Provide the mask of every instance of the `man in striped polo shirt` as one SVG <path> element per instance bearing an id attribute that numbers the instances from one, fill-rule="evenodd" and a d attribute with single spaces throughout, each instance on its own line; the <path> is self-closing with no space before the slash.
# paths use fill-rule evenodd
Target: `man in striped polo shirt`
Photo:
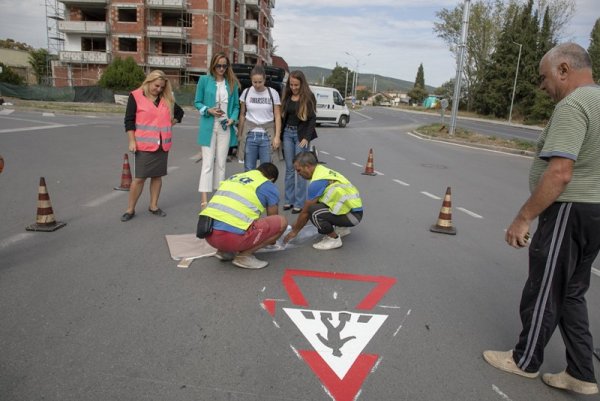
<path id="1" fill-rule="evenodd" d="M 566 347 L 567 366 L 565 371 L 555 374 L 544 374 L 542 380 L 550 386 L 583 394 L 596 394 L 598 390 L 593 364 L 593 347 L 585 296 L 590 284 L 591 268 L 600 248 L 600 87 L 593 82 L 591 59 L 583 48 L 573 42 L 556 46 L 543 56 L 539 66 L 540 88 L 557 102 L 550 120 L 538 139 L 537 150 L 530 173 L 530 186 L 531 194 L 507 230 L 505 239 L 509 245 L 518 248 L 527 246 L 530 224 L 538 217 L 538 226 L 529 248 L 529 276 L 523 289 L 520 307 L 520 315 L 523 327 L 514 351 L 484 351 L 484 359 L 493 366 L 504 371 L 530 378 L 537 377 L 543 360 L 544 350 L 558 324 Z"/>

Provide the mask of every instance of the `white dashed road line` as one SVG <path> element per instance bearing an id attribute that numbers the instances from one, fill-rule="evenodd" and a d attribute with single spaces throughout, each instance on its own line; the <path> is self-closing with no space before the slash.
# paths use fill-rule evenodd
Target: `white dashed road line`
<path id="1" fill-rule="evenodd" d="M 401 185 L 405 186 L 409 186 L 411 185 L 407 183 L 397 179 L 393 179 L 393 181 Z"/>
<path id="2" fill-rule="evenodd" d="M 481 219 L 484 217 L 461 207 L 457 207 L 457 210 L 459 210 L 473 217 Z"/>
<path id="3" fill-rule="evenodd" d="M 364 166 L 360 164 L 355 162 L 352 162 L 352 165 L 362 168 Z"/>
<path id="4" fill-rule="evenodd" d="M 115 191 L 100 197 L 83 205 L 85 207 L 96 207 L 111 200 L 115 199 L 123 194 L 128 191 Z"/>
<path id="5" fill-rule="evenodd" d="M 0 241 L 0 249 L 2 249 L 21 241 L 29 238 L 33 236 L 35 234 L 31 233 L 20 233 Z"/>
<path id="6" fill-rule="evenodd" d="M 503 400 L 508 401 L 512 401 L 509 397 L 500 390 L 496 385 L 492 385 L 492 389 L 501 397 L 502 397 Z"/>
<path id="7" fill-rule="evenodd" d="M 76 126 L 77 124 L 66 125 L 60 124 L 52 124 L 54 125 L 39 126 L 31 127 L 27 127 L 11 129 L 6 129 L 0 130 L 0 133 L 21 132 L 26 131 L 42 130 L 58 128 L 69 127 Z"/>
<path id="8" fill-rule="evenodd" d="M 599 270 L 595 268 L 590 269 L 592 270 L 592 273 L 599 277 L 600 277 L 600 270 Z"/>
<path id="9" fill-rule="evenodd" d="M 347 159 L 344 158 L 339 156 L 335 156 L 336 159 L 344 161 Z"/>
<path id="10" fill-rule="evenodd" d="M 325 151 L 320 151 L 320 153 L 327 155 L 331 154 Z"/>
<path id="11" fill-rule="evenodd" d="M 423 191 L 421 191 L 421 195 L 422 194 L 426 196 L 436 200 L 440 200 L 441 198 L 437 196 L 427 192 Z"/>

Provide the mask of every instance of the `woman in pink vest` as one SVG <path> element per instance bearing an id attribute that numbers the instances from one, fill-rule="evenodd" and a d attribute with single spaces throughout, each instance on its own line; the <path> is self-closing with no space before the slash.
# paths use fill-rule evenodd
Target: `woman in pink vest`
<path id="1" fill-rule="evenodd" d="M 134 176 L 130 187 L 127 210 L 121 217 L 121 221 L 125 222 L 131 220 L 135 215 L 135 207 L 143 189 L 146 178 L 150 177 L 150 199 L 149 212 L 156 216 L 163 217 L 167 214 L 157 206 L 162 184 L 162 176 L 167 174 L 168 151 L 171 147 L 172 135 L 172 127 L 175 123 L 180 122 L 185 112 L 175 103 L 171 85 L 166 75 L 160 69 L 150 72 L 140 87 L 130 94 L 127 105 L 125 119 L 125 129 L 128 135 L 128 148 L 130 152 L 135 153 Z"/>

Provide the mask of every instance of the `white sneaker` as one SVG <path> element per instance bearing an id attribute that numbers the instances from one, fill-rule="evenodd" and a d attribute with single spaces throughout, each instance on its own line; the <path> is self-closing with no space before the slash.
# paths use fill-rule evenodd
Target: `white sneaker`
<path id="1" fill-rule="evenodd" d="M 321 250 L 329 250 L 339 248 L 342 246 L 342 242 L 341 237 L 339 234 L 337 238 L 332 238 L 327 235 L 325 235 L 321 241 L 317 243 L 313 244 L 313 248 Z"/>
<path id="2" fill-rule="evenodd" d="M 214 255 L 216 258 L 222 261 L 229 261 L 233 260 L 235 255 L 233 253 L 221 251 L 217 251 Z"/>
<path id="3" fill-rule="evenodd" d="M 268 262 L 257 259 L 254 255 L 236 255 L 232 262 L 236 266 L 241 268 L 252 269 L 260 269 L 266 267 L 268 264 Z"/>
<path id="4" fill-rule="evenodd" d="M 346 227 L 336 226 L 334 229 L 334 230 L 339 237 L 344 237 L 350 234 L 351 232 L 351 231 L 350 227 Z"/>

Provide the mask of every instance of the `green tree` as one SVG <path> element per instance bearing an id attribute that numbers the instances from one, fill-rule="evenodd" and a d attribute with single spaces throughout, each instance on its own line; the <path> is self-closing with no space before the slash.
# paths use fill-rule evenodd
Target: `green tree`
<path id="1" fill-rule="evenodd" d="M 351 89 L 351 82 L 347 81 L 347 79 L 351 81 L 353 76 L 351 71 L 346 67 L 342 67 L 336 63 L 336 67 L 332 71 L 331 75 L 328 76 L 325 80 L 325 85 L 336 88 L 339 92 L 347 96 L 346 91 L 347 85 L 348 83 L 348 91 L 352 90 Z"/>
<path id="2" fill-rule="evenodd" d="M 421 88 L 425 88 L 425 82 L 424 73 L 423 64 L 421 63 L 418 68 L 418 69 L 415 80 L 414 87 L 420 86 Z"/>
<path id="3" fill-rule="evenodd" d="M 592 61 L 592 65 L 593 79 L 598 83 L 600 83 L 600 18 L 596 20 L 596 21 L 590 35 L 590 44 L 588 48 L 588 52 L 590 56 Z"/>
<path id="4" fill-rule="evenodd" d="M 37 50 L 31 50 L 29 53 L 29 63 L 33 69 L 38 84 L 42 84 L 45 78 L 49 77 L 49 62 L 50 56 L 49 52 L 45 49 L 39 49 Z"/>
<path id="5" fill-rule="evenodd" d="M 138 66 L 132 57 L 128 57 L 124 60 L 117 57 L 107 68 L 98 82 L 99 86 L 117 91 L 130 91 L 140 86 L 146 77 L 142 67 Z"/>
<path id="6" fill-rule="evenodd" d="M 419 86 L 416 86 L 407 93 L 407 94 L 411 99 L 411 103 L 414 103 L 421 104 L 423 101 L 428 95 L 427 91 L 423 88 Z"/>
<path id="7" fill-rule="evenodd" d="M 407 94 L 411 99 L 413 101 L 417 103 L 421 103 L 428 96 L 428 92 L 425 89 L 425 84 L 423 64 L 421 63 L 418 68 L 413 88 Z"/>
<path id="8" fill-rule="evenodd" d="M 11 84 L 20 85 L 24 85 L 24 80 L 21 76 L 16 73 L 9 67 L 4 64 L 5 63 L 0 62 L 0 68 L 3 72 L 0 72 L 0 82 L 3 82 Z"/>

